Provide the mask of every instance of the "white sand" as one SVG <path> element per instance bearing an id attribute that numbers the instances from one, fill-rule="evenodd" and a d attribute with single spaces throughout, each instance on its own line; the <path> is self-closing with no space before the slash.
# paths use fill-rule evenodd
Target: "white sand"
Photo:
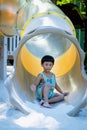
<path id="1" fill-rule="evenodd" d="M 87 107 L 86 107 L 83 109 L 81 111 L 76 117 L 71 117 L 66 114 L 73 108 L 73 106 L 66 104 L 68 103 L 63 102 L 55 104 L 51 109 L 45 108 L 39 105 L 37 102 L 33 103 L 28 102 L 27 105 L 28 103 L 29 108 L 31 108 L 35 111 L 29 114 L 30 115 L 25 115 L 15 108 L 9 103 L 7 91 L 6 91 L 4 86 L 3 81 L 0 81 L 0 130 L 31 130 L 35 130 L 36 128 L 42 130 L 87 130 Z"/>

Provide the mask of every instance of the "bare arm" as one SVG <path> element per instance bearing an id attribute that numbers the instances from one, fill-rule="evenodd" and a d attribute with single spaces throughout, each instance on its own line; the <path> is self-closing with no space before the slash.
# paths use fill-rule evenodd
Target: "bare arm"
<path id="1" fill-rule="evenodd" d="M 36 88 L 40 82 L 42 78 L 40 74 L 36 77 L 35 83 L 30 86 L 30 87 L 32 91 L 36 91 Z"/>
<path id="2" fill-rule="evenodd" d="M 64 93 L 62 89 L 59 87 L 57 83 L 56 84 L 55 89 L 62 94 Z"/>
<path id="3" fill-rule="evenodd" d="M 64 92 L 57 84 L 56 82 L 56 87 L 55 85 L 56 90 L 65 96 L 66 96 L 70 93 L 68 92 Z"/>
<path id="4" fill-rule="evenodd" d="M 57 82 L 56 82 L 55 89 L 62 94 L 63 94 L 63 90 L 58 86 Z M 56 80 L 56 78 L 54 79 Z"/>

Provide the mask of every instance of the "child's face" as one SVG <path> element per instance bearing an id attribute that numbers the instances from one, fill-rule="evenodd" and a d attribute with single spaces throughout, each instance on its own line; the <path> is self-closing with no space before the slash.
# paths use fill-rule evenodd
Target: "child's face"
<path id="1" fill-rule="evenodd" d="M 44 71 L 49 72 L 50 72 L 53 66 L 53 63 L 51 62 L 44 62 L 42 65 L 42 66 L 44 70 Z"/>

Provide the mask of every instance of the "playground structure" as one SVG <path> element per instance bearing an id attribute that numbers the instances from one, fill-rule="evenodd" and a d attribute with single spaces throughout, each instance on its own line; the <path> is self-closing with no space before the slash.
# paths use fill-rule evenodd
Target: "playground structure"
<path id="1" fill-rule="evenodd" d="M 34 81 L 36 76 L 42 69 L 40 66 L 40 60 L 43 55 L 47 54 L 51 55 L 55 58 L 56 62 L 54 67 L 53 70 L 56 75 L 56 77 L 57 81 L 61 88 L 65 89 L 63 90 L 68 90 L 70 93 L 65 100 L 69 103 L 73 105 L 74 105 L 74 109 L 69 112 L 68 114 L 72 116 L 73 115 L 74 116 L 80 109 L 86 105 L 87 105 L 87 96 L 86 92 L 87 82 L 87 76 L 84 69 L 84 61 L 85 55 L 78 42 L 75 35 L 75 31 L 74 27 L 72 23 L 66 15 L 57 7 L 49 0 L 37 0 L 39 1 L 33 0 L 26 0 L 28 1 L 20 0 L 4 0 L 0 2 L 1 10 L 1 22 L 0 29 L 1 35 L 5 35 L 10 37 L 19 33 L 20 33 L 21 39 L 20 43 L 18 47 L 14 53 L 14 72 L 6 79 L 5 84 L 6 87 L 8 91 L 10 100 L 13 105 L 23 112 L 27 114 L 31 112 L 26 102 L 30 102 L 34 97 L 35 99 L 35 94 L 30 90 L 29 85 Z"/>

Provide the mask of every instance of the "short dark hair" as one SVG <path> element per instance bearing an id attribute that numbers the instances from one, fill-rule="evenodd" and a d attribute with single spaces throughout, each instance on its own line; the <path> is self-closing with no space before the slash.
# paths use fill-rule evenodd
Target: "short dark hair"
<path id="1" fill-rule="evenodd" d="M 44 55 L 46 56 L 43 56 L 41 60 L 41 64 L 43 64 L 45 62 L 52 62 L 54 64 L 55 61 L 53 57 L 49 55 Z"/>

